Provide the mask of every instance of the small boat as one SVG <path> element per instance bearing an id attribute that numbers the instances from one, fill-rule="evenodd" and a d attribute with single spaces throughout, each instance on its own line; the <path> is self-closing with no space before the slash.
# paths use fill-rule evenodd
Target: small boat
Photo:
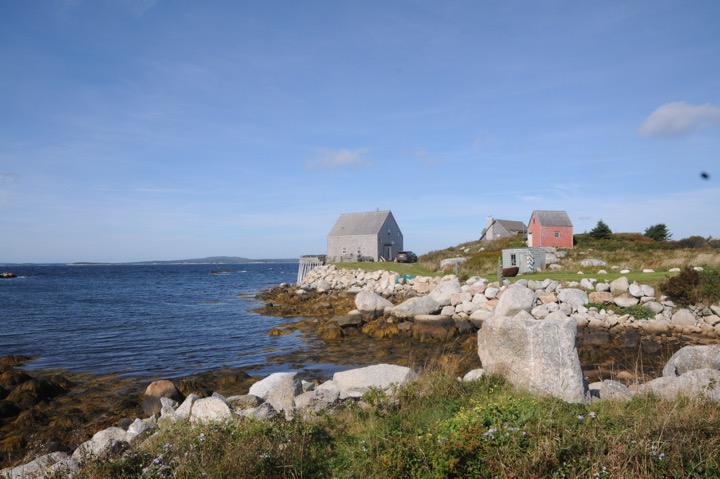
<path id="1" fill-rule="evenodd" d="M 502 276 L 505 277 L 516 277 L 519 271 L 519 267 L 517 266 L 512 266 L 514 267 L 503 268 L 502 271 Z"/>
<path id="2" fill-rule="evenodd" d="M 6 279 L 13 278 L 17 278 L 17 275 L 13 273 L 9 272 L 0 272 L 0 278 Z"/>

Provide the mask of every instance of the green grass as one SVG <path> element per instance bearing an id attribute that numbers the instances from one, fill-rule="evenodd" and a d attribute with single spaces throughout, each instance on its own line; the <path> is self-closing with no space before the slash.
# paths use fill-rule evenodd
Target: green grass
<path id="1" fill-rule="evenodd" d="M 630 273 L 622 274 L 616 271 L 607 270 L 608 274 L 597 274 L 597 268 L 593 268 L 592 270 L 582 269 L 584 274 L 581 275 L 576 272 L 566 271 L 554 271 L 552 270 L 521 275 L 514 278 L 507 278 L 512 281 L 523 279 L 543 280 L 547 278 L 562 282 L 580 281 L 584 278 L 589 278 L 610 282 L 620 277 L 626 277 L 630 283 L 636 281 L 642 284 L 657 285 L 668 278 L 678 274 L 665 271 L 656 271 L 652 273 L 643 273 L 640 271 L 631 271 Z"/>
<path id="2" fill-rule="evenodd" d="M 426 268 L 418 262 L 413 263 L 379 262 L 357 262 L 353 263 L 347 262 L 345 263 L 334 263 L 335 266 L 340 269 L 361 269 L 367 271 L 389 271 L 401 274 L 407 274 L 415 276 L 439 276 L 444 273 Z"/>
<path id="3" fill-rule="evenodd" d="M 451 373 L 438 370 L 424 373 L 418 380 L 399 389 L 393 398 L 375 390 L 365 396 L 365 407 L 351 401 L 332 413 L 324 413 L 309 419 L 276 420 L 263 423 L 235 420 L 217 424 L 193 427 L 184 422 L 171 425 L 138 450 L 112 461 L 87 465 L 76 477 L 82 479 L 125 477 L 168 478 L 470 478 L 565 477 L 569 478 L 610 477 L 645 478 L 720 477 L 720 410 L 715 403 L 695 399 L 661 400 L 651 396 L 637 397 L 627 403 L 606 401 L 587 406 L 536 397 L 512 388 L 501 379 L 491 377 L 470 383 L 459 383 Z"/>

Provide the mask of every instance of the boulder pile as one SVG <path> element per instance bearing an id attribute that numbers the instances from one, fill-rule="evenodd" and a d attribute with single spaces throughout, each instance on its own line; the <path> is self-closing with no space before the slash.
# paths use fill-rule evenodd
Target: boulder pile
<path id="1" fill-rule="evenodd" d="M 145 441 L 151 441 L 153 436 L 161 430 L 164 424 L 185 421 L 195 424 L 229 420 L 233 418 L 245 418 L 264 421 L 281 415 L 290 420 L 295 414 L 310 415 L 346 400 L 357 400 L 372 388 L 390 394 L 398 387 L 414 379 L 417 375 L 410 368 L 394 365 L 380 364 L 336 373 L 332 379 L 319 385 L 301 380 L 296 373 L 275 373 L 252 385 L 248 394 L 228 397 L 215 393 L 209 397 L 201 398 L 191 393 L 180 403 L 171 397 L 177 397 L 177 390 L 170 380 L 162 380 L 151 383 L 145 391 L 144 406 L 152 408 L 159 404 L 159 410 L 145 419 L 136 419 L 122 427 L 112 427 L 99 431 L 89 440 L 83 443 L 71 454 L 56 452 L 43 455 L 24 465 L 0 470 L 0 479 L 34 479 L 52 476 L 57 473 L 76 473 L 84 461 L 93 460 L 101 461 L 118 456 L 133 448 L 142 448 Z"/>
<path id="2" fill-rule="evenodd" d="M 354 328 L 372 332 L 367 323 L 378 319 L 395 325 L 391 334 L 406 334 L 422 338 L 427 337 L 446 339 L 460 333 L 473 333 L 492 317 L 511 316 L 521 310 L 540 321 L 559 313 L 573 319 L 579 327 L 594 330 L 594 340 L 600 343 L 609 341 L 614 336 L 630 332 L 657 338 L 659 343 L 669 336 L 700 335 L 711 340 L 720 338 L 720 305 L 679 308 L 664 296 L 659 296 L 651 285 L 631 282 L 624 276 L 611 281 L 586 277 L 579 281 L 564 285 L 557 281 L 548 279 L 542 281 L 522 279 L 512 284 L 506 280 L 500 283 L 477 277 L 470 278 L 462 284 L 454 274 L 441 277 L 414 277 L 386 271 L 341 270 L 332 265 L 326 265 L 310 271 L 295 290 L 295 295 L 304 295 L 310 291 L 321 292 L 341 291 L 355 295 L 355 310 L 333 319 L 340 328 L 332 327 L 335 337 L 342 337 L 342 330 Z M 637 318 L 625 309 L 634 306 L 643 307 L 644 312 L 653 316 L 648 319 Z"/>

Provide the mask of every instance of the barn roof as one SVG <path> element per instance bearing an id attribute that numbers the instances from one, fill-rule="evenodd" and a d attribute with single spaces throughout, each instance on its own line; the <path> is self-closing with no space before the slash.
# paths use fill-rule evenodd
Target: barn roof
<path id="1" fill-rule="evenodd" d="M 543 226 L 564 226 L 573 227 L 572 223 L 569 217 L 565 211 L 539 210 L 535 210 L 533 213 L 539 223 Z"/>
<path id="2" fill-rule="evenodd" d="M 378 233 L 388 217 L 393 215 L 388 209 L 387 211 L 381 211 L 358 213 L 351 213 L 341 214 L 337 221 L 331 230 L 328 236 L 363 235 L 374 235 Z"/>

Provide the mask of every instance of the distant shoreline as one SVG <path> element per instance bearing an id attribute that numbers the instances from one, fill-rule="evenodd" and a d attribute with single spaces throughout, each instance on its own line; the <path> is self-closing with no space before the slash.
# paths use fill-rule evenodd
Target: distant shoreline
<path id="1" fill-rule="evenodd" d="M 26 266 L 41 266 L 45 265 L 50 266 L 102 266 L 143 265 L 204 265 L 257 264 L 286 263 L 295 264 L 299 263 L 299 258 L 269 259 L 254 259 L 235 257 L 209 257 L 209 258 L 178 260 L 162 260 L 150 261 L 128 262 L 73 262 L 67 263 L 63 262 L 53 263 L 0 263 L 1 267 Z"/>

